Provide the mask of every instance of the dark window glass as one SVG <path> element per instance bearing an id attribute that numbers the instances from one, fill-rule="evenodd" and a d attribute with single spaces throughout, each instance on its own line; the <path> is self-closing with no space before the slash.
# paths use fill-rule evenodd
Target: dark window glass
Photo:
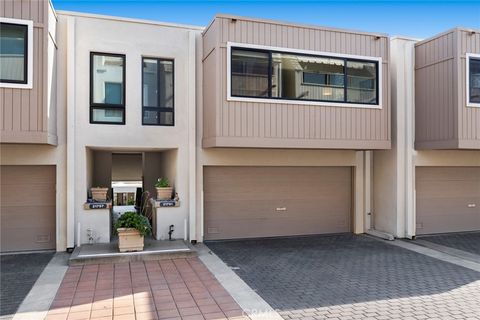
<path id="1" fill-rule="evenodd" d="M 125 123 L 125 56 L 116 54 L 91 53 L 91 79 L 90 90 L 91 112 L 91 123 L 98 123 L 121 124 Z"/>
<path id="2" fill-rule="evenodd" d="M 232 49 L 231 66 L 231 93 L 233 96 L 254 97 L 269 97 L 269 53 L 254 51 Z"/>
<path id="3" fill-rule="evenodd" d="M 476 103 L 480 103 L 480 59 L 472 58 L 470 58 L 469 63 L 469 102 Z"/>
<path id="4" fill-rule="evenodd" d="M 143 87 L 143 125 L 174 125 L 174 62 L 171 60 L 148 58 L 144 58 L 142 61 Z"/>
<path id="5" fill-rule="evenodd" d="M 0 82 L 27 84 L 27 47 L 28 41 L 27 37 L 28 33 L 28 26 L 24 25 L 5 23 L 0 23 Z"/>
<path id="6" fill-rule="evenodd" d="M 276 53 L 272 53 L 272 97 L 298 100 L 344 101 L 344 86 L 343 81 L 337 84 L 331 84 L 338 82 L 338 77 L 342 80 L 344 72 L 344 61 L 340 59 L 335 59 L 293 54 Z M 307 79 L 304 78 L 307 74 Z M 312 82 L 304 80 L 311 80 Z"/>
<path id="7" fill-rule="evenodd" d="M 259 51 L 237 48 L 232 48 L 231 55 L 231 95 L 241 97 L 253 97 L 279 99 L 336 102 L 344 102 L 362 104 L 378 104 L 377 72 L 378 62 L 360 61 L 343 58 L 338 58 L 269 51 Z"/>
<path id="8" fill-rule="evenodd" d="M 371 104 L 377 104 L 377 88 L 376 90 L 377 76 L 376 63 L 355 61 L 347 61 L 347 102 Z"/>

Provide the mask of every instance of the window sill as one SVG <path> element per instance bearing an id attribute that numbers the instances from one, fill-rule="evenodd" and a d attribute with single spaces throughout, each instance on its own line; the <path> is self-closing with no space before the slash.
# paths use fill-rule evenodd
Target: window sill
<path id="1" fill-rule="evenodd" d="M 0 88 L 5 88 L 22 89 L 33 89 L 33 85 L 30 83 L 25 84 L 17 83 L 8 83 L 0 82 Z"/>
<path id="2" fill-rule="evenodd" d="M 233 97 L 229 96 L 231 97 L 227 97 L 227 101 L 238 102 L 262 103 L 275 104 L 281 104 L 318 106 L 334 107 L 347 108 L 372 109 L 382 109 L 381 105 L 362 104 L 346 103 L 329 102 L 317 101 L 307 101 L 280 99 L 251 98 L 243 97 Z"/>

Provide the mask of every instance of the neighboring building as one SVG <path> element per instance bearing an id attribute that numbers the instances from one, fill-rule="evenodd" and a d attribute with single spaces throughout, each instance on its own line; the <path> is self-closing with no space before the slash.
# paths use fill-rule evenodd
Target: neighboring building
<path id="1" fill-rule="evenodd" d="M 455 29 L 423 41 L 377 34 L 224 15 L 217 15 L 207 28 L 60 11 L 56 13 L 48 1 L 7 1 L 0 4 L 0 76 L 1 252 L 52 249 L 60 251 L 90 242 L 110 242 L 112 233 L 112 220 L 139 203 L 141 188 L 155 198 L 155 183 L 159 177 L 168 177 L 180 200 L 180 206 L 155 210 L 155 236 L 164 237 L 170 224 L 175 225 L 174 237 L 194 241 L 352 232 L 359 233 L 381 231 L 402 237 L 441 232 L 480 230 L 480 30 Z M 88 202 L 90 187 L 107 187 L 116 207 L 92 210 Z"/>
<path id="2" fill-rule="evenodd" d="M 2 1 L 0 8 L 0 105 L 1 197 L 0 201 L 1 251 L 54 249 L 63 250 L 67 247 L 66 229 L 68 224 L 66 213 L 66 119 L 65 106 L 61 98 L 64 92 L 57 92 L 57 16 L 48 1 L 27 0 L 25 1 Z"/>
<path id="3" fill-rule="evenodd" d="M 393 119 L 392 150 L 374 152 L 374 213 L 375 227 L 399 237 L 411 237 L 424 234 L 480 230 L 480 106 L 479 102 L 480 80 L 480 30 L 475 30 L 456 28 L 422 41 L 403 38 L 395 38 L 391 40 L 392 62 L 392 115 Z"/>
<path id="4" fill-rule="evenodd" d="M 204 240 L 349 232 L 362 233 L 370 228 L 367 214 L 370 210 L 371 152 L 365 150 L 390 148 L 390 120 L 389 41 L 386 35 L 334 29 L 223 15 L 218 15 L 203 33 L 201 56 L 203 77 L 198 79 L 198 88 L 203 88 L 197 110 L 198 144 L 197 159 L 197 202 L 197 229 Z"/>

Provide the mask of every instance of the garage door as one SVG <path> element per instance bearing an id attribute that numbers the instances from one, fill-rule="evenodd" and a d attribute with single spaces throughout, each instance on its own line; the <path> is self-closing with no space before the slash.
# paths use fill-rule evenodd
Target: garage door
<path id="1" fill-rule="evenodd" d="M 1 232 L 1 252 L 15 251 L 36 250 L 55 249 L 55 218 L 56 214 L 55 199 L 55 166 L 1 166 L 1 176 L 0 180 L 1 184 L 0 212 Z"/>
<path id="2" fill-rule="evenodd" d="M 264 237 L 350 232 L 352 175 L 350 167 L 204 167 L 204 240 Z"/>
<path id="3" fill-rule="evenodd" d="M 416 210 L 417 234 L 425 234 L 466 231 L 480 230 L 480 167 L 417 167 L 416 172 Z"/>

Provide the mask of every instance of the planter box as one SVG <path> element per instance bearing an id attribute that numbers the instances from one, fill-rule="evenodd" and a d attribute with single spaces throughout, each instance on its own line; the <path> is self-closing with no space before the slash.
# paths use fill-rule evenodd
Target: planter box
<path id="1" fill-rule="evenodd" d="M 172 199 L 173 187 L 156 187 L 157 193 L 157 199 L 160 200 L 168 200 Z"/>
<path id="2" fill-rule="evenodd" d="M 95 201 L 106 201 L 107 199 L 107 193 L 109 189 L 109 188 L 92 187 L 91 189 L 92 197 Z"/>
<path id="3" fill-rule="evenodd" d="M 119 251 L 121 252 L 142 251 L 144 247 L 144 236 L 140 235 L 139 230 L 132 228 L 119 228 L 117 230 L 119 238 Z"/>

